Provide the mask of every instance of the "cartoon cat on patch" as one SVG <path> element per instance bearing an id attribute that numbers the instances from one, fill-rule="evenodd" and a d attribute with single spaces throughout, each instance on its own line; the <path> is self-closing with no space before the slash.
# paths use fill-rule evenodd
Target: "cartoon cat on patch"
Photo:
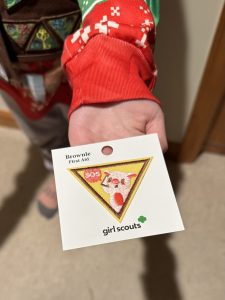
<path id="1" fill-rule="evenodd" d="M 106 193 L 110 195 L 110 204 L 113 209 L 118 213 L 119 213 L 123 206 L 124 202 L 125 202 L 130 191 L 131 185 L 131 178 L 138 176 L 134 173 L 131 173 L 115 171 L 105 171 L 105 176 L 101 184 L 103 189 Z"/>

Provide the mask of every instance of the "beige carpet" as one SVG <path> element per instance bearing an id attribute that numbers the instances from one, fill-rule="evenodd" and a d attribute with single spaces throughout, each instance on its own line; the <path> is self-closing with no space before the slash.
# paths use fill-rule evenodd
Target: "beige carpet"
<path id="1" fill-rule="evenodd" d="M 169 162 L 170 173 L 176 190 L 178 202 L 186 228 L 184 232 L 93 247 L 66 252 L 62 252 L 58 216 L 49 221 L 43 219 L 36 210 L 35 197 L 37 190 L 46 178 L 46 174 L 43 168 L 37 151 L 31 148 L 27 140 L 19 130 L 0 128 L 0 233 L 0 299 L 13 300 L 48 300 L 52 299 L 105 300 L 127 299 L 132 300 L 220 300 L 225 299 L 225 187 L 225 156 L 204 154 L 193 164 L 176 165 Z"/>

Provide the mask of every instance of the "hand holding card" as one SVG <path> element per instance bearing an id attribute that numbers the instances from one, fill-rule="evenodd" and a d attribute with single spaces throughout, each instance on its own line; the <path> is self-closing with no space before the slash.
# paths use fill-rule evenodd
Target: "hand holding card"
<path id="1" fill-rule="evenodd" d="M 183 230 L 183 226 L 167 171 L 157 135 L 148 135 L 86 145 L 56 150 L 52 150 L 57 192 L 63 246 L 64 250 L 106 243 L 140 237 Z M 114 150 L 110 156 L 102 154 L 102 148 L 108 145 Z M 71 160 L 67 157 L 77 157 Z M 83 153 L 90 153 L 85 157 Z"/>

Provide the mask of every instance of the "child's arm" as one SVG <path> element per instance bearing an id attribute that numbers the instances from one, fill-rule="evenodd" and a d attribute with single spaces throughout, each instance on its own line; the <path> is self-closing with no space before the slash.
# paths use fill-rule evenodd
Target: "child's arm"
<path id="1" fill-rule="evenodd" d="M 122 100 L 137 99 L 147 99 L 160 103 L 151 92 L 155 84 L 157 73 L 153 57 L 153 52 L 155 41 L 155 25 L 153 16 L 148 6 L 144 0 L 81 0 L 79 1 L 83 15 L 83 21 L 81 29 L 68 37 L 65 42 L 62 62 L 73 90 L 73 96 L 70 113 L 81 105 L 86 104 L 104 103 L 117 102 Z"/>
<path id="2" fill-rule="evenodd" d="M 157 74 L 153 58 L 153 52 L 155 40 L 155 25 L 153 16 L 148 6 L 144 0 L 131 0 L 127 1 L 117 0 L 87 1 L 79 1 L 83 14 L 83 21 L 82 28 L 73 35 L 69 36 L 65 42 L 64 50 L 62 61 L 73 90 L 73 97 L 70 112 L 70 140 L 72 144 L 84 143 L 154 132 L 159 132 L 162 147 L 166 149 L 166 142 L 162 111 L 159 105 L 159 100 L 153 95 L 151 91 L 155 84 Z M 157 121 L 157 125 L 153 124 Z M 82 136 L 78 137 L 82 132 Z"/>

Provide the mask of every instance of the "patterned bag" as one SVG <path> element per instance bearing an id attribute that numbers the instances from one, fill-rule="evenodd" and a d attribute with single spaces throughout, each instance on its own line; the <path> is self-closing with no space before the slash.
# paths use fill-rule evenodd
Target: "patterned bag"
<path id="1" fill-rule="evenodd" d="M 17 102 L 25 114 L 29 117 L 33 119 L 41 117 L 55 102 L 70 102 L 71 93 L 68 86 L 63 90 L 68 97 L 60 97 L 59 93 L 51 97 L 46 97 L 45 101 L 38 106 L 23 88 L 24 82 L 21 81 L 24 79 L 24 74 L 43 74 L 59 65 L 64 39 L 79 27 L 81 17 L 78 3 L 72 0 L 64 0 L 62 6 L 62 1 L 58 0 L 54 0 L 54 6 L 52 1 L 40 0 L 36 1 L 22 0 L 0 0 L 0 9 L 1 13 L 0 28 L 0 61 L 1 73 L 0 88 L 9 93 Z"/>

